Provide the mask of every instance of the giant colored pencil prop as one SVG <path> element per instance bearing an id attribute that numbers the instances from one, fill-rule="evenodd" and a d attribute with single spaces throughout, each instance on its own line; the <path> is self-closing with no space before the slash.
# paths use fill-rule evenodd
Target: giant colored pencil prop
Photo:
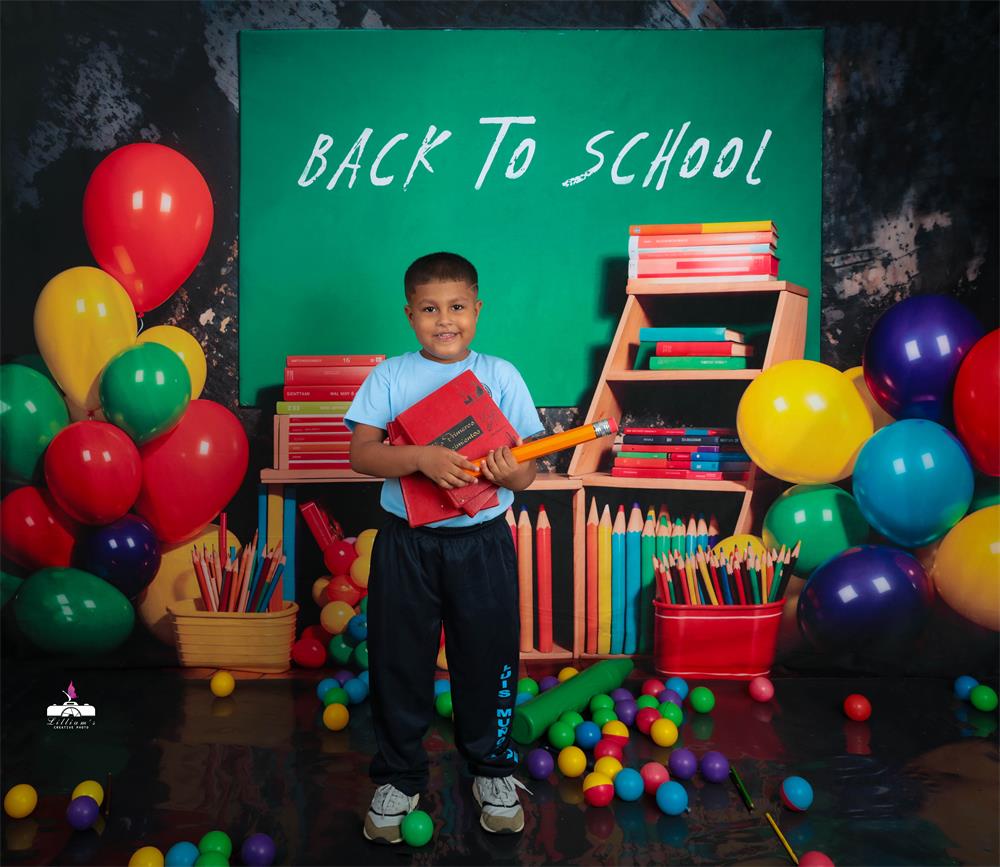
<path id="1" fill-rule="evenodd" d="M 641 576 L 641 535 L 643 527 L 642 513 L 636 503 L 630 513 L 626 529 L 625 546 L 625 585 L 626 595 L 624 653 L 631 655 L 636 653 L 638 649 L 640 626 L 642 585 Z"/>
<path id="2" fill-rule="evenodd" d="M 551 653 L 553 644 L 552 627 L 552 601 L 551 526 L 544 507 L 540 505 L 536 528 L 536 544 L 538 615 L 538 650 L 543 653 Z"/>
<path id="3" fill-rule="evenodd" d="M 582 443 L 601 437 L 615 434 L 618 430 L 618 426 L 614 419 L 603 419 L 598 421 L 522 444 L 511 449 L 512 455 L 517 462 L 525 462 L 576 446 Z M 484 459 L 479 458 L 471 461 L 478 468 Z M 479 476 L 478 469 L 476 471 L 466 470 L 470 475 Z"/>
<path id="4" fill-rule="evenodd" d="M 598 653 L 598 525 L 599 519 L 596 501 L 593 497 L 587 519 L 586 528 L 586 619 L 585 652 L 593 654 Z"/>
<path id="5" fill-rule="evenodd" d="M 624 643 L 626 610 L 625 541 L 626 522 L 624 506 L 619 506 L 613 526 L 611 539 L 612 551 L 612 583 L 610 654 L 624 654 Z"/>
<path id="6" fill-rule="evenodd" d="M 654 513 L 650 509 L 644 524 L 640 539 L 641 587 L 640 614 L 639 653 L 648 653 L 652 645 L 653 602 L 655 587 L 655 575 L 653 565 L 656 552 L 655 545 L 656 541 L 654 519 Z"/>
<path id="7" fill-rule="evenodd" d="M 610 652 L 612 595 L 612 525 L 609 506 L 606 504 L 602 513 L 598 530 L 598 654 L 606 654 Z"/>
<path id="8" fill-rule="evenodd" d="M 533 613 L 533 591 L 532 572 L 533 560 L 532 529 L 527 509 L 522 508 L 518 523 L 518 544 L 517 548 L 520 620 L 520 652 L 525 653 L 533 651 L 534 630 Z"/>

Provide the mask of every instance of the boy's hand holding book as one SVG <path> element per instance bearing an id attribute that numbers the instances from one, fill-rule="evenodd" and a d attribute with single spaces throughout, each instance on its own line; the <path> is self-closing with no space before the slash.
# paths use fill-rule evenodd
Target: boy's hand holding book
<path id="1" fill-rule="evenodd" d="M 430 445 L 422 447 L 417 459 L 418 470 L 441 487 L 447 489 L 459 488 L 476 482 L 475 478 L 469 475 L 468 470 L 475 471 L 477 467 L 458 452 L 440 445 Z"/>

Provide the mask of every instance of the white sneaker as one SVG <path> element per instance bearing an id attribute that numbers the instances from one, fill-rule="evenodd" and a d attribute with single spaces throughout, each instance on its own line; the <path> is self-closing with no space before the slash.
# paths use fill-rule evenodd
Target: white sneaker
<path id="1" fill-rule="evenodd" d="M 404 818 L 417 807 L 420 795 L 407 796 L 390 784 L 384 784 L 376 789 L 365 820 L 363 832 L 366 839 L 377 843 L 394 844 L 402 841 L 400 827 Z"/>
<path id="2" fill-rule="evenodd" d="M 487 831 L 493 833 L 518 833 L 524 829 L 524 813 L 520 803 L 517 788 L 522 789 L 531 794 L 525 785 L 512 776 L 496 778 L 476 776 L 473 783 L 473 795 L 481 809 L 480 825 Z"/>

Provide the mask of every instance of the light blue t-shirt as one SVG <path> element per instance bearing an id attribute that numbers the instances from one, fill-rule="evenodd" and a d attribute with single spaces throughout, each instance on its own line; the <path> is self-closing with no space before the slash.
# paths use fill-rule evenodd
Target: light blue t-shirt
<path id="1" fill-rule="evenodd" d="M 526 385 L 515 367 L 503 359 L 471 351 L 461 362 L 443 363 L 428 360 L 417 351 L 390 358 L 375 367 L 363 383 L 345 416 L 345 422 L 353 430 L 355 424 L 359 423 L 385 430 L 388 423 L 409 407 L 467 370 L 471 370 L 487 389 L 496 404 L 523 440 L 542 431 L 543 427 Z M 498 492 L 499 505 L 479 512 L 474 516 L 462 515 L 427 525 L 433 527 L 463 527 L 485 522 L 505 512 L 513 501 L 513 492 L 501 486 Z M 381 507 L 404 520 L 406 512 L 398 479 L 388 479 L 382 484 Z"/>

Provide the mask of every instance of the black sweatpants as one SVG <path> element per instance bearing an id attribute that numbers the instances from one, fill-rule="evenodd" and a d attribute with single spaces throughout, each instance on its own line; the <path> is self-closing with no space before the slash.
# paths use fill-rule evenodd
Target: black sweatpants
<path id="1" fill-rule="evenodd" d="M 519 658 L 519 611 L 516 557 L 509 527 L 503 516 L 469 528 L 414 528 L 392 515 L 377 534 L 372 554 L 367 615 L 371 708 L 378 749 L 371 765 L 371 777 L 377 784 L 390 783 L 409 796 L 421 792 L 428 783 L 428 759 L 422 741 L 434 714 L 434 675 L 443 621 L 452 693 L 456 744 L 474 775 L 496 777 L 511 775 L 517 764 L 517 754 L 509 744 Z"/>

